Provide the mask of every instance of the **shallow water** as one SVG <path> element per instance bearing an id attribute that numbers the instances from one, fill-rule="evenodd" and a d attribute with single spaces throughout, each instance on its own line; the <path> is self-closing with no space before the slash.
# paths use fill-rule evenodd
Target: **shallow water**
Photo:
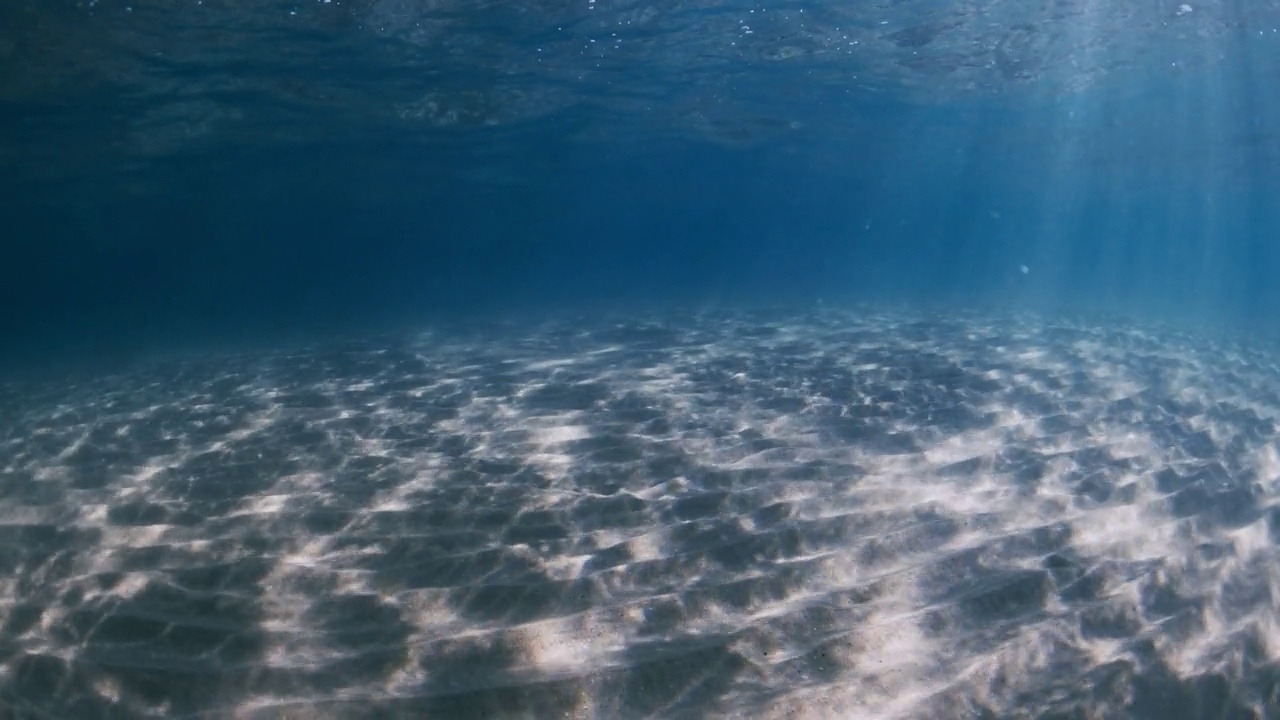
<path id="1" fill-rule="evenodd" d="M 1278 556 L 1280 219 L 1280 3 L 872 0 L 865 2 L 718 0 L 495 2 L 488 0 L 6 0 L 0 3 L 0 720 L 59 718 L 1031 718 L 1054 720 L 1280 717 Z"/>

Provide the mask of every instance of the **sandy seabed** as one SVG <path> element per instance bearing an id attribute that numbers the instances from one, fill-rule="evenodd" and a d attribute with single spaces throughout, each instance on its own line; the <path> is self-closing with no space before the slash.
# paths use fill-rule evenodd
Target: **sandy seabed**
<path id="1" fill-rule="evenodd" d="M 1034 318 L 826 311 L 676 314 L 348 342 L 292 351 L 170 361 L 69 383 L 6 385 L 0 412 L 0 715 L 9 718 L 199 717 L 203 718 L 530 717 L 609 718 L 1255 718 L 1280 716 L 1280 511 L 1278 507 L 1280 370 L 1271 356 L 1164 330 Z"/>

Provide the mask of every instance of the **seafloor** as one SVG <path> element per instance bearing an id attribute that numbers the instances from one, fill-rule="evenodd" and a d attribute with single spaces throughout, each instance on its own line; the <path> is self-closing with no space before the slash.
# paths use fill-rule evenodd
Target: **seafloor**
<path id="1" fill-rule="evenodd" d="M 272 353 L 171 360 L 68 383 L 14 382 L 0 389 L 0 710 L 4 718 L 191 717 L 266 718 L 366 717 L 773 718 L 1254 718 L 1280 715 L 1280 559 L 1276 480 L 1280 472 L 1280 371 L 1271 355 L 1164 330 L 1074 320 L 864 312 L 671 314 L 403 336 Z"/>

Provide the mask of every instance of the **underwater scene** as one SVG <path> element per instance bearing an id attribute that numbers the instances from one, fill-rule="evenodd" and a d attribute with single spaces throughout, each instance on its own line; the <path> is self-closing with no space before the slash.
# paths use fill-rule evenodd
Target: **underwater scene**
<path id="1" fill-rule="evenodd" d="M 1246 720 L 1280 717 L 1280 94 L 1280 1 L 1022 0 L 3 0 L 0 4 L 0 720 L 143 718 L 264 720 L 349 718 Z"/>

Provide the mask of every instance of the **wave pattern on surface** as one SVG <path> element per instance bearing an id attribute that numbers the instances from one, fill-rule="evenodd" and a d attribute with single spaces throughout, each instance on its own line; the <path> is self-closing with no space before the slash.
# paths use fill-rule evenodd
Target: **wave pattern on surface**
<path id="1" fill-rule="evenodd" d="M 1280 553 L 1276 548 L 1280 376 L 1271 357 L 1164 332 L 1054 321 L 828 312 L 667 317 L 355 343 L 281 354 L 177 362 L 67 386 L 8 386 L 0 408 L 0 701 L 8 717 L 695 717 L 713 713 L 765 718 L 1262 717 L 1280 713 Z"/>

